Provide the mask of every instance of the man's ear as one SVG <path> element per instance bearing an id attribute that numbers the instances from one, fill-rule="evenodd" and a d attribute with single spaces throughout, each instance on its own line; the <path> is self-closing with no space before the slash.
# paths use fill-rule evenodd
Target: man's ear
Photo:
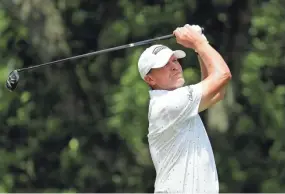
<path id="1" fill-rule="evenodd" d="M 155 85 L 155 82 L 151 75 L 146 75 L 144 78 L 145 81 L 148 85 L 153 86 Z"/>

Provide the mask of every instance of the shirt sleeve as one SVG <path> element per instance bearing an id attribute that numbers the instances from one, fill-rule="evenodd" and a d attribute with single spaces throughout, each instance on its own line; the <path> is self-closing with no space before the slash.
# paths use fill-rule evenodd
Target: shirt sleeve
<path id="1" fill-rule="evenodd" d="M 168 117 L 174 122 L 182 122 L 192 117 L 197 115 L 199 112 L 199 107 L 202 96 L 202 85 L 198 83 L 199 84 L 185 86 L 170 92 L 168 98 L 168 105 L 166 109 L 168 114 Z"/>

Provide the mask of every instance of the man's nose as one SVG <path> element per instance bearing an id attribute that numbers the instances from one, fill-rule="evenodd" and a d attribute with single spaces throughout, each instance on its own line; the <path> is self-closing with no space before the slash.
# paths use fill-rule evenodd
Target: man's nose
<path id="1" fill-rule="evenodd" d="M 179 70 L 179 65 L 177 64 L 172 64 L 171 69 L 172 71 Z"/>

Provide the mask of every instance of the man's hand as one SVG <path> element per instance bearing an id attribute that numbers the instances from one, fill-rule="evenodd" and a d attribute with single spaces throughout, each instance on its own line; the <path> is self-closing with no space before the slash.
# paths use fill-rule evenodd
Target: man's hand
<path id="1" fill-rule="evenodd" d="M 197 32 L 201 34 L 206 41 L 208 41 L 206 37 L 203 33 L 202 28 L 198 25 L 192 25 L 192 29 L 193 27 Z M 188 23 L 187 25 L 189 25 Z M 186 26 L 186 25 L 185 24 L 185 26 Z"/>
<path id="2" fill-rule="evenodd" d="M 178 43 L 187 48 L 191 48 L 195 50 L 199 45 L 206 43 L 208 43 L 207 39 L 206 38 L 202 33 L 202 29 L 198 26 L 195 25 L 191 26 L 188 24 L 187 24 L 183 27 L 175 28 L 177 29 L 173 32 L 176 37 L 177 43 Z"/>

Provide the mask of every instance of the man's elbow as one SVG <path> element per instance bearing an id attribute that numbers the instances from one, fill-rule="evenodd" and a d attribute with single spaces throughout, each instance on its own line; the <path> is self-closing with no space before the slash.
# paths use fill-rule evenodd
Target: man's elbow
<path id="1" fill-rule="evenodd" d="M 226 71 L 224 72 L 220 75 L 220 79 L 221 79 L 223 84 L 222 85 L 224 86 L 228 84 L 232 78 L 232 75 L 230 71 Z"/>
<path id="2" fill-rule="evenodd" d="M 229 82 L 232 78 L 232 75 L 230 71 L 229 70 L 226 74 L 227 79 Z"/>
<path id="3" fill-rule="evenodd" d="M 220 63 L 220 66 L 224 67 L 219 70 L 221 70 L 220 73 L 221 79 L 225 80 L 226 83 L 230 81 L 232 79 L 232 75 L 230 70 L 228 66 L 224 61 L 221 65 Z"/>
<path id="4" fill-rule="evenodd" d="M 226 92 L 226 88 L 229 82 L 232 78 L 231 72 L 229 71 L 227 72 L 225 72 L 222 77 L 222 78 L 224 81 L 223 80 L 223 85 L 219 92 L 218 92 L 216 96 L 217 100 L 217 101 L 221 101 L 225 98 Z"/>
<path id="5" fill-rule="evenodd" d="M 222 77 L 228 82 L 232 79 L 232 75 L 230 71 L 230 70 L 224 72 L 223 73 Z"/>

